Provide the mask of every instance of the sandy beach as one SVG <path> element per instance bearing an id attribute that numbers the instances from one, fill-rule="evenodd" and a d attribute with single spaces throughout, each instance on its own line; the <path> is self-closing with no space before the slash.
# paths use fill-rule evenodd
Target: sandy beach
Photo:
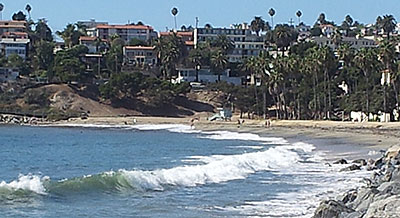
<path id="1" fill-rule="evenodd" d="M 238 125 L 238 118 L 233 118 L 232 121 L 207 121 L 206 117 L 180 118 L 154 117 L 146 117 L 137 116 L 133 117 L 90 117 L 86 119 L 73 118 L 67 121 L 60 121 L 56 124 L 94 124 L 117 125 L 163 124 L 176 124 L 193 125 L 195 129 L 204 130 L 222 130 L 254 133 L 259 134 L 275 135 L 287 138 L 300 137 L 308 137 L 316 139 L 339 139 L 351 142 L 350 144 L 366 146 L 372 149 L 379 150 L 385 150 L 390 147 L 399 143 L 400 133 L 400 122 L 395 122 L 387 123 L 371 122 L 359 123 L 331 121 L 297 121 L 293 120 L 271 121 L 271 126 L 267 128 L 264 120 L 253 120 L 245 119 L 243 124 Z"/>

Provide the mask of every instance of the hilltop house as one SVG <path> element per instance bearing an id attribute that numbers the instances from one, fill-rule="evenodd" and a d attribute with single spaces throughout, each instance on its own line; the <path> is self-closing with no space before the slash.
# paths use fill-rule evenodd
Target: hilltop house
<path id="1" fill-rule="evenodd" d="M 187 52 L 188 52 L 193 49 L 194 49 L 195 44 L 194 43 L 194 32 L 192 31 L 181 31 L 173 32 L 169 31 L 171 32 L 160 32 L 159 34 L 159 38 L 162 38 L 171 35 L 175 33 L 177 36 L 181 38 L 184 43 Z"/>
<path id="2" fill-rule="evenodd" d="M 30 41 L 29 39 L 25 38 L 1 38 L 0 41 L 0 52 L 7 57 L 11 55 L 12 54 L 16 54 L 18 55 L 25 60 L 27 56 L 28 50 L 28 45 Z"/>
<path id="3" fill-rule="evenodd" d="M 227 56 L 229 62 L 234 63 L 241 63 L 245 59 L 252 56 L 259 56 L 260 52 L 264 50 L 265 35 L 258 36 L 249 29 L 244 29 L 210 28 L 196 28 L 194 31 L 194 43 L 195 47 L 199 44 L 205 42 L 209 40 L 211 41 L 216 39 L 220 35 L 225 35 L 232 40 L 234 44 L 234 48 Z"/>
<path id="4" fill-rule="evenodd" d="M 132 39 L 137 39 L 148 42 L 157 37 L 157 34 L 151 26 L 145 25 L 130 25 L 126 24 L 128 25 L 97 25 L 96 30 L 96 36 L 100 38 L 105 40 L 109 40 L 110 36 L 116 34 L 127 43 Z"/>
<path id="5" fill-rule="evenodd" d="M 124 46 L 123 48 L 124 64 L 127 65 L 132 65 L 136 66 L 138 65 L 142 66 L 146 65 L 149 66 L 153 66 L 157 64 L 158 60 L 157 55 L 155 51 L 154 52 L 155 48 L 151 46 Z"/>
<path id="6" fill-rule="evenodd" d="M 344 44 L 345 43 L 349 44 L 352 48 L 359 50 L 361 48 L 375 47 L 377 46 L 375 41 L 370 39 L 357 37 L 342 37 L 340 44 Z M 320 46 L 324 46 L 324 45 L 328 46 L 334 50 L 338 48 L 333 39 L 325 36 L 321 36 L 317 37 L 313 37 L 308 40 L 315 42 L 315 43 Z"/>
<path id="7" fill-rule="evenodd" d="M 84 45 L 88 48 L 88 53 L 98 53 L 101 51 L 105 50 L 107 46 L 106 42 L 108 41 L 104 40 L 101 40 L 101 43 L 99 43 L 95 40 L 97 40 L 97 37 L 87 36 L 81 36 L 79 39 L 79 44 Z"/>

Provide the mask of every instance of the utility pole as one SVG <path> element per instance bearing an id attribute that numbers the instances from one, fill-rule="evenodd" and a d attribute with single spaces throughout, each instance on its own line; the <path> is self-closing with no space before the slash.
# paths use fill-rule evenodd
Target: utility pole
<path id="1" fill-rule="evenodd" d="M 290 18 L 290 20 L 288 22 L 290 26 L 293 26 L 294 22 L 292 18 Z"/>
<path id="2" fill-rule="evenodd" d="M 197 29 L 198 28 L 199 18 L 197 16 L 195 19 L 195 28 Z"/>

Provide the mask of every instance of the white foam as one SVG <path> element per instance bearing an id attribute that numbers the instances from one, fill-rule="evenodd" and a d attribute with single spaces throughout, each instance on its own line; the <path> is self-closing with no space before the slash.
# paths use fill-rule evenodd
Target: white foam
<path id="1" fill-rule="evenodd" d="M 181 166 L 169 169 L 163 169 L 152 171 L 134 171 L 120 170 L 132 184 L 132 185 L 140 188 L 158 190 L 163 190 L 165 186 L 181 186 L 190 187 L 212 183 L 221 183 L 238 179 L 244 179 L 249 175 L 258 171 L 272 170 L 276 171 L 286 168 L 290 168 L 300 160 L 300 158 L 297 153 L 286 149 L 285 148 L 275 147 L 262 152 L 247 153 L 238 155 L 219 155 L 207 157 L 197 157 L 198 160 L 207 164 Z"/>
<path id="2" fill-rule="evenodd" d="M 47 177 L 40 178 L 39 176 L 33 175 L 20 175 L 18 179 L 10 182 L 10 183 L 3 181 L 0 184 L 0 188 L 4 188 L 12 190 L 25 190 L 34 192 L 38 194 L 46 194 L 45 189 L 43 185 L 43 181 L 50 179 Z"/>
<path id="3" fill-rule="evenodd" d="M 200 136 L 200 138 L 205 138 L 217 140 L 241 140 L 252 141 L 265 142 L 262 144 L 288 144 L 288 143 L 285 139 L 278 137 L 262 137 L 256 134 L 250 133 L 244 133 L 225 131 L 211 131 L 209 132 L 203 132 L 201 133 L 205 135 Z"/>

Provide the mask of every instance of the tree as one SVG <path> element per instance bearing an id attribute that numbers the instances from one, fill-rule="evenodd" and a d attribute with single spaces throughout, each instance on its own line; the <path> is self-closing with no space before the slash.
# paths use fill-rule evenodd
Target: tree
<path id="1" fill-rule="evenodd" d="M 289 45 L 294 41 L 298 38 L 297 37 L 298 33 L 291 27 L 286 24 L 282 25 L 277 25 L 273 32 L 273 40 L 277 46 L 277 47 L 282 49 L 282 52 L 284 52 Z"/>
<path id="2" fill-rule="evenodd" d="M 258 36 L 259 36 L 261 31 L 263 31 L 265 28 L 266 24 L 264 20 L 260 17 L 257 17 L 257 16 L 251 21 L 250 28 L 254 33 L 255 31 Z"/>
<path id="3" fill-rule="evenodd" d="M 220 48 L 225 55 L 227 54 L 234 49 L 234 43 L 230 38 L 225 35 L 218 35 L 216 39 L 212 42 L 212 46 Z"/>
<path id="4" fill-rule="evenodd" d="M 38 41 L 42 40 L 49 41 L 49 42 L 53 41 L 53 39 L 52 32 L 45 19 L 39 19 L 39 20 L 36 25 L 34 33 Z"/>
<path id="5" fill-rule="evenodd" d="M 175 6 L 173 9 L 172 7 L 171 14 L 174 16 L 175 30 L 177 30 L 177 26 L 176 15 L 178 14 L 178 10 Z"/>
<path id="6" fill-rule="evenodd" d="M 326 17 L 324 13 L 321 13 L 318 18 L 318 20 L 317 20 L 319 24 L 326 24 L 327 22 L 326 21 Z"/>
<path id="7" fill-rule="evenodd" d="M 12 16 L 12 20 L 19 21 L 25 21 L 26 19 L 26 15 L 21 11 L 18 12 L 13 14 Z"/>
<path id="8" fill-rule="evenodd" d="M 297 18 L 298 16 L 298 22 L 300 26 L 300 22 L 301 20 L 300 19 L 302 15 L 302 13 L 299 9 L 296 13 Z"/>
<path id="9" fill-rule="evenodd" d="M 157 53 L 161 61 L 161 69 L 162 75 L 164 79 L 170 78 L 175 72 L 176 68 L 176 63 L 177 65 L 179 61 L 182 56 L 183 50 L 183 43 L 181 38 L 176 35 L 176 33 L 172 33 L 174 34 L 169 35 L 166 37 L 157 39 L 154 44 L 155 46 L 155 50 Z"/>
<path id="10" fill-rule="evenodd" d="M 217 49 L 219 50 L 214 51 L 211 57 L 211 62 L 213 69 L 215 69 L 217 72 L 218 78 L 218 82 L 220 81 L 221 71 L 223 71 L 225 70 L 228 63 L 228 60 L 222 49 Z"/>
<path id="11" fill-rule="evenodd" d="M 268 13 L 270 16 L 271 20 L 271 24 L 272 28 L 274 28 L 273 17 L 274 16 L 276 12 L 275 11 L 273 8 L 270 8 Z"/>
<path id="12" fill-rule="evenodd" d="M 56 34 L 60 36 L 64 41 L 67 47 L 70 48 L 71 48 L 79 43 L 79 37 L 83 35 L 82 30 L 82 26 L 81 29 L 76 29 L 76 25 L 72 24 L 68 24 L 64 29 L 63 31 L 57 31 Z"/>
<path id="13" fill-rule="evenodd" d="M 87 47 L 83 45 L 79 45 L 66 50 L 63 50 L 56 53 L 55 60 L 54 71 L 56 76 L 58 77 L 60 81 L 65 82 L 70 82 L 75 81 L 80 82 L 86 79 L 84 74 L 85 70 L 85 64 L 80 60 L 80 56 L 87 53 L 88 51 Z"/>
<path id="14" fill-rule="evenodd" d="M 29 17 L 29 20 L 31 20 L 31 16 L 30 11 L 31 13 L 32 8 L 28 3 L 25 8 L 25 9 L 28 13 Z"/>
<path id="15" fill-rule="evenodd" d="M 346 15 L 345 20 L 345 22 L 349 25 L 347 26 L 352 26 L 353 24 L 353 20 L 351 16 L 350 15 Z"/>
<path id="16" fill-rule="evenodd" d="M 396 21 L 393 16 L 394 15 L 384 15 L 383 18 L 379 16 L 378 17 L 376 22 L 376 26 L 380 29 L 383 29 L 386 34 L 388 39 L 390 38 L 390 32 L 391 34 L 394 30 L 396 26 Z"/>
<path id="17" fill-rule="evenodd" d="M 386 73 L 387 72 L 389 76 L 394 72 L 395 68 L 395 57 L 396 55 L 395 48 L 392 42 L 385 40 L 379 46 L 379 53 L 378 55 L 384 67 L 384 73 Z M 387 102 L 386 83 L 382 84 L 384 88 L 384 113 L 388 112 L 387 107 Z M 396 87 L 393 88 L 395 88 L 396 98 L 396 103 L 398 104 L 399 102 L 398 97 L 398 93 L 396 89 Z"/>
<path id="18" fill-rule="evenodd" d="M 54 56 L 53 52 L 54 48 L 54 44 L 55 43 L 42 40 L 35 44 L 36 50 L 35 49 L 35 54 L 33 58 L 34 66 L 35 70 L 41 70 L 52 71 L 52 69 L 54 61 Z"/>

